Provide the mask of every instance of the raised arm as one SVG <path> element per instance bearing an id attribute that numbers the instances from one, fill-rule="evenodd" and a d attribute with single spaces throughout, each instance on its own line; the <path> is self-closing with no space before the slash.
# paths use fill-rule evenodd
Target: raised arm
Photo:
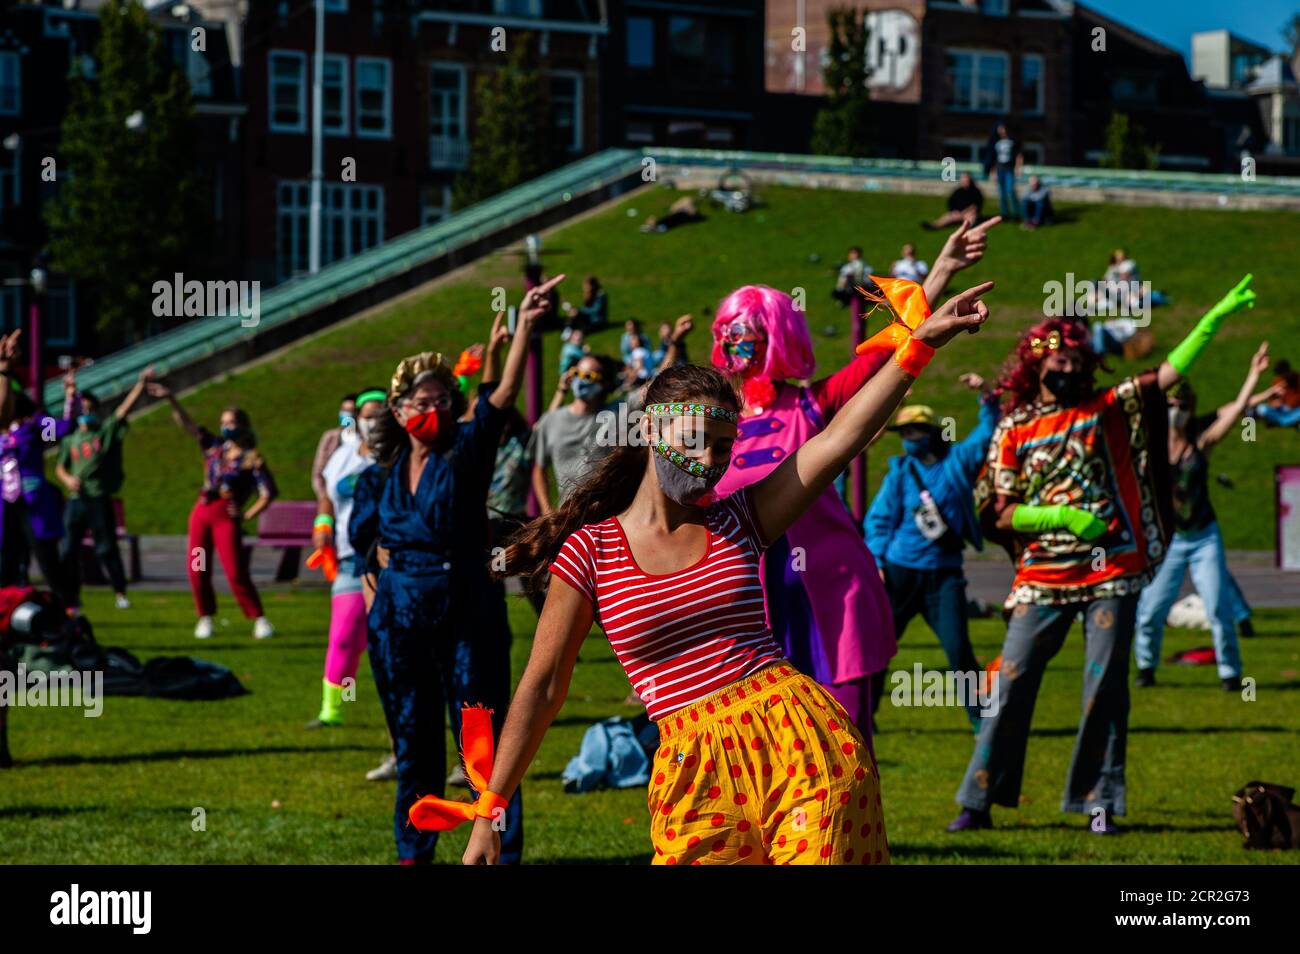
<path id="1" fill-rule="evenodd" d="M 540 748 L 543 737 L 563 705 L 581 645 L 591 628 L 594 615 L 589 599 L 565 580 L 555 576 L 551 581 L 526 667 L 512 699 L 496 750 L 488 790 L 508 802 Z M 500 851 L 500 840 L 490 818 L 478 817 L 475 822 L 463 859 L 464 864 L 496 864 Z"/>
<path id="2" fill-rule="evenodd" d="M 487 400 L 497 408 L 503 409 L 514 404 L 522 384 L 526 354 L 535 324 L 551 307 L 549 292 L 564 279 L 566 275 L 560 274 L 526 292 L 518 311 L 516 330 L 506 360 L 500 383 Z"/>
<path id="3" fill-rule="evenodd" d="M 161 382 L 151 382 L 146 385 L 146 389 L 150 396 L 167 401 L 170 406 L 174 422 L 196 440 L 201 438 L 201 430 L 190 417 L 167 385 Z"/>
<path id="4" fill-rule="evenodd" d="M 1202 432 L 1197 441 L 1197 446 L 1203 451 L 1216 444 L 1229 434 L 1243 415 L 1249 403 L 1251 394 L 1258 383 L 1260 377 L 1269 366 L 1268 343 L 1263 341 L 1251 360 L 1247 375 L 1235 399 L 1219 408 L 1214 422 Z"/>
<path id="5" fill-rule="evenodd" d="M 1254 275 L 1248 274 L 1199 320 L 1197 324 L 1178 346 L 1174 348 L 1158 369 L 1157 382 L 1161 390 L 1167 390 L 1187 373 L 1194 363 L 1209 346 L 1225 317 L 1242 308 L 1253 308 L 1257 294 L 1248 288 Z"/>
<path id="6" fill-rule="evenodd" d="M 656 374 L 661 371 L 676 364 L 681 353 L 681 344 L 693 328 L 693 317 L 688 314 L 676 319 L 672 332 L 670 341 L 662 359 L 655 370 Z"/>
<path id="7" fill-rule="evenodd" d="M 751 494 L 761 531 L 769 542 L 782 535 L 887 422 L 934 351 L 948 342 L 960 332 L 977 330 L 988 317 L 988 308 L 979 298 L 994 287 L 989 281 L 953 297 L 919 326 L 894 355 L 819 433 L 799 448 L 765 478 L 754 485 Z"/>
<path id="8" fill-rule="evenodd" d="M 510 340 L 509 334 L 504 320 L 505 312 L 498 312 L 495 317 L 484 352 L 482 373 L 481 380 L 484 384 L 497 382 L 500 378 L 501 360 L 501 351 Z"/>
<path id="9" fill-rule="evenodd" d="M 153 375 L 153 368 L 151 364 L 141 372 L 136 382 L 123 400 L 114 411 L 114 416 L 119 420 L 123 420 L 129 415 L 140 398 L 144 393 L 147 386 Z"/>

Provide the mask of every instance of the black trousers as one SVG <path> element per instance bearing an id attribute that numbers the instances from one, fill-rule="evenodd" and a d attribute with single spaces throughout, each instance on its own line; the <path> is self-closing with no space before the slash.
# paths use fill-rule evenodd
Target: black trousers
<path id="1" fill-rule="evenodd" d="M 60 553 L 66 585 L 72 599 L 71 605 L 79 605 L 81 584 L 80 548 L 87 529 L 93 537 L 95 553 L 106 573 L 115 593 L 125 593 L 127 583 L 116 535 L 116 519 L 111 496 L 88 496 L 84 494 L 67 500 L 64 517 L 66 533 L 60 546 Z"/>
<path id="2" fill-rule="evenodd" d="M 37 539 L 34 534 L 26 502 L 21 498 L 4 504 L 3 544 L 0 548 L 0 586 L 28 585 L 28 567 L 30 559 L 34 555 L 47 586 L 70 606 L 70 596 L 59 555 L 59 541 L 55 539 Z"/>

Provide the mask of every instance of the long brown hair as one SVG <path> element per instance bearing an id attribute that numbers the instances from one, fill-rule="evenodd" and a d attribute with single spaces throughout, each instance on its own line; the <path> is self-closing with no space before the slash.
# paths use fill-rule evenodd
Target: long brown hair
<path id="1" fill-rule="evenodd" d="M 648 447 L 621 441 L 569 494 L 557 508 L 522 527 L 505 553 L 506 572 L 497 575 L 520 575 L 531 590 L 538 591 L 544 588 L 548 571 L 565 540 L 584 525 L 601 522 L 627 509 L 636 495 L 647 466 Z M 714 368 L 680 364 L 664 370 L 649 383 L 645 397 L 646 404 L 697 402 L 714 404 L 739 411 L 740 401 L 730 380 Z"/>

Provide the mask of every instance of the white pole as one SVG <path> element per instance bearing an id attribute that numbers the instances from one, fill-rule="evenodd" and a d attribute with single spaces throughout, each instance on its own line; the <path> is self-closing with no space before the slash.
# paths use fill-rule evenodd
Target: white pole
<path id="1" fill-rule="evenodd" d="M 315 56 L 313 65 L 312 132 L 312 158 L 309 236 L 309 270 L 313 275 L 319 271 L 321 263 L 322 189 L 322 133 L 324 33 L 325 15 L 324 0 L 315 0 Z"/>

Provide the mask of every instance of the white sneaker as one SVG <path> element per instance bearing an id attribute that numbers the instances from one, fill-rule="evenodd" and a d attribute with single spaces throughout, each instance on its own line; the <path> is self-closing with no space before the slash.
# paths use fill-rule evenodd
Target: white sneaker
<path id="1" fill-rule="evenodd" d="M 389 754 L 379 766 L 366 773 L 367 780 L 376 781 L 382 781 L 391 780 L 396 778 L 396 760 L 394 755 Z"/>
<path id="2" fill-rule="evenodd" d="M 274 627 L 265 616 L 257 618 L 255 622 L 253 634 L 256 639 L 266 639 L 272 637 L 275 633 Z"/>
<path id="3" fill-rule="evenodd" d="M 206 639 L 211 638 L 213 631 L 213 622 L 211 616 L 201 616 L 195 626 L 194 635 L 196 639 Z"/>
<path id="4" fill-rule="evenodd" d="M 128 598 L 123 594 L 117 594 L 115 598 L 115 606 L 119 609 L 130 609 L 131 604 Z"/>

